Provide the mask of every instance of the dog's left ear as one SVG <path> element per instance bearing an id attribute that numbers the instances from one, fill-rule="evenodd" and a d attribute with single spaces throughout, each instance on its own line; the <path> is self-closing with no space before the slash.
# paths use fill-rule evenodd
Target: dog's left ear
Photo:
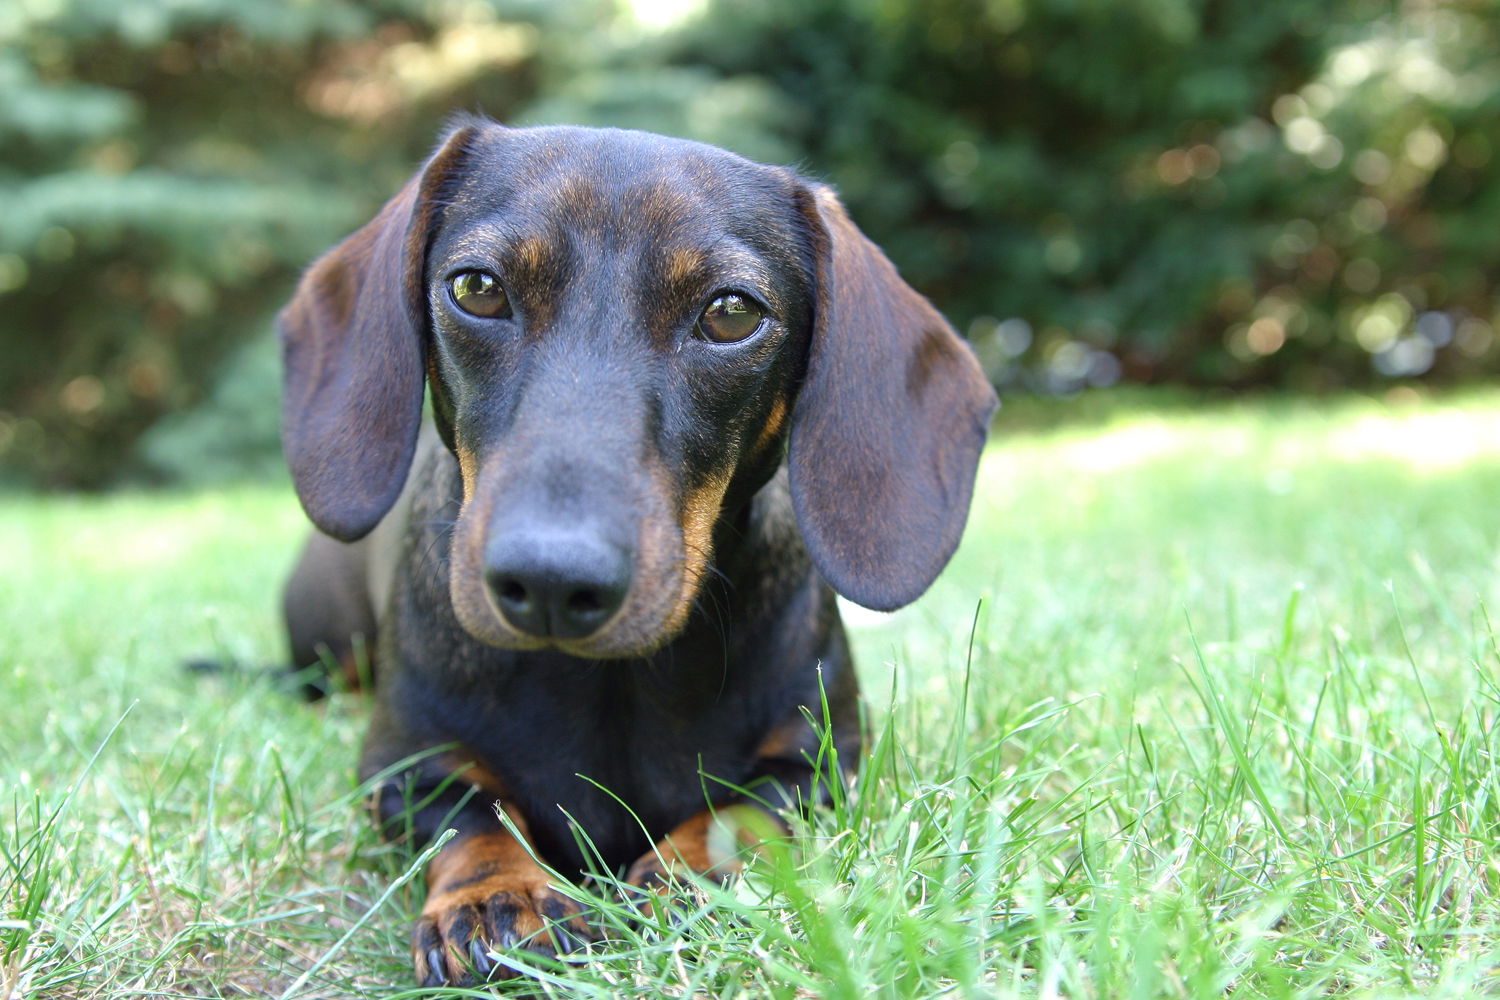
<path id="1" fill-rule="evenodd" d="M 350 542 L 368 533 L 392 506 L 404 485 L 419 430 L 423 405 L 426 302 L 423 271 L 428 240 L 445 182 L 460 168 L 475 129 L 467 125 L 452 132 L 435 155 L 372 220 L 331 250 L 309 269 L 277 321 L 283 350 L 283 445 L 298 494 L 312 522 L 327 535 Z"/>
<path id="2" fill-rule="evenodd" d="M 834 589 L 857 604 L 890 611 L 920 597 L 946 564 L 960 540 L 969 507 L 977 464 L 998 399 L 971 350 L 926 299 L 904 282 L 886 256 L 853 224 L 831 189 L 800 185 L 795 198 L 810 230 L 816 269 L 815 315 L 806 378 L 794 409 L 789 458 L 793 506 L 815 564 Z"/>

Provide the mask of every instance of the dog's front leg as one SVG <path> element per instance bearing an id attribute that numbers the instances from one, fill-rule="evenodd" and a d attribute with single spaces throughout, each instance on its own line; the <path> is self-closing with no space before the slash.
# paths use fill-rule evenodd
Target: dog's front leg
<path id="1" fill-rule="evenodd" d="M 759 851 L 768 840 L 785 836 L 788 830 L 781 819 L 759 804 L 740 801 L 701 811 L 682 823 L 632 864 L 626 875 L 626 882 L 640 891 L 639 905 L 649 911 L 654 899 L 667 891 L 672 882 L 689 875 L 702 876 L 724 883 L 742 870 L 748 856 Z"/>
<path id="2" fill-rule="evenodd" d="M 422 844 L 451 828 L 458 832 L 430 861 L 426 872 L 428 895 L 412 935 L 413 960 L 418 981 L 423 986 L 464 985 L 517 975 L 503 960 L 502 953 L 520 948 L 546 957 L 573 951 L 592 935 L 575 902 L 557 890 L 553 877 L 534 860 L 526 819 L 511 803 L 503 782 L 459 750 L 424 759 L 382 787 L 373 804 L 385 836 Z M 510 821 L 509 829 L 498 817 L 502 812 Z M 367 745 L 367 768 L 374 756 Z"/>
<path id="3" fill-rule="evenodd" d="M 701 811 L 675 827 L 649 851 L 632 863 L 625 880 L 640 891 L 642 908 L 649 909 L 674 880 L 686 875 L 703 876 L 723 884 L 742 870 L 748 858 L 762 851 L 767 842 L 785 837 L 789 832 L 777 809 L 802 810 L 828 803 L 831 783 L 846 781 L 862 744 L 857 705 L 857 692 L 852 672 L 846 668 L 841 633 L 836 637 L 838 657 L 829 661 L 835 668 L 827 695 L 832 713 L 832 744 L 838 749 L 837 760 L 820 756 L 823 741 L 799 708 L 763 739 L 744 789 L 746 794 Z"/>

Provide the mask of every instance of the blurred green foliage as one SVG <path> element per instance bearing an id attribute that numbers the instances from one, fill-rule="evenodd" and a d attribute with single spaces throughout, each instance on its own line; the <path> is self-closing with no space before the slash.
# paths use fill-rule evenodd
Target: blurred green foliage
<path id="1" fill-rule="evenodd" d="M 14 476 L 43 485 L 97 487 L 144 465 L 136 442 L 162 417 L 201 403 L 223 362 L 256 335 L 265 333 L 299 270 L 394 191 L 424 153 L 451 108 L 480 105 L 506 115 L 532 96 L 537 23 L 502 21 L 489 12 L 422 4 L 271 0 L 20 0 L 0 6 L 0 352 L 0 459 Z M 273 448 L 278 389 L 274 377 L 255 382 L 260 401 L 248 426 L 230 420 L 230 436 L 156 467 L 176 475 L 222 459 L 219 453 Z M 244 404 L 244 386 L 216 394 Z"/>
<path id="2" fill-rule="evenodd" d="M 1065 393 L 1121 379 L 1235 387 L 1260 384 L 1319 389 L 1415 377 L 1450 379 L 1494 370 L 1500 131 L 1500 34 L 1494 0 L 1281 0 L 575 0 L 323 0 L 14 0 L 0 8 L 0 422 L 0 459 L 13 476 L 38 484 L 97 486 L 130 472 L 182 477 L 265 460 L 273 449 L 277 385 L 267 330 L 299 267 L 373 211 L 418 161 L 451 110 L 477 109 L 511 122 L 564 121 L 646 128 L 704 139 L 764 160 L 791 162 L 838 187 L 859 222 L 970 337 L 1001 387 Z"/>
<path id="3" fill-rule="evenodd" d="M 1493 3 L 1372 3 L 1365 0 L 1284 0 L 1275 4 L 1178 0 L 771 0 L 716 0 L 681 59 L 771 80 L 787 102 L 775 132 L 838 185 L 861 223 L 973 339 L 997 382 L 1061 393 L 1120 378 L 1218 385 L 1270 384 L 1319 389 L 1394 377 L 1479 371 L 1492 367 L 1500 190 L 1490 156 L 1500 138 L 1500 74 Z"/>

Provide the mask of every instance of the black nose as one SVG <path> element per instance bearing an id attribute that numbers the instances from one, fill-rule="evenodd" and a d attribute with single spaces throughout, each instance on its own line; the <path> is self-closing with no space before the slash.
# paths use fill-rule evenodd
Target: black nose
<path id="1" fill-rule="evenodd" d="M 595 634 L 622 605 L 630 585 L 633 560 L 630 551 L 597 533 L 584 530 L 533 529 L 500 531 L 487 547 L 486 583 L 494 603 L 505 620 L 515 629 L 532 636 L 577 639 Z"/>

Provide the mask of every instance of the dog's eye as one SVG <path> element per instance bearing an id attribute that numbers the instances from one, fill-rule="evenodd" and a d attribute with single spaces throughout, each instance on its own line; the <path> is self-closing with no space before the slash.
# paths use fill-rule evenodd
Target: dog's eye
<path id="1" fill-rule="evenodd" d="M 449 281 L 450 295 L 461 310 L 476 316 L 486 318 L 501 318 L 509 315 L 510 310 L 507 296 L 499 280 L 492 274 L 482 271 L 465 271 L 453 276 Z"/>
<path id="2" fill-rule="evenodd" d="M 764 311 L 752 298 L 736 293 L 725 293 L 714 298 L 700 316 L 696 328 L 703 338 L 720 343 L 732 343 L 746 339 L 758 329 L 764 316 Z"/>

